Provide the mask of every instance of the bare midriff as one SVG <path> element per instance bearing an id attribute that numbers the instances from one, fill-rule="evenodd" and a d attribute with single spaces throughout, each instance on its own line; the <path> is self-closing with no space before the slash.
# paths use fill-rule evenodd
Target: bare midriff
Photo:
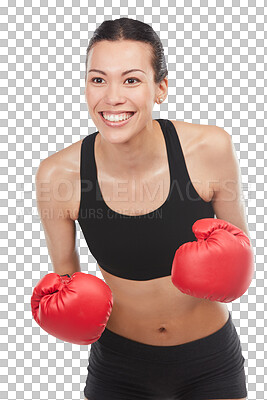
<path id="1" fill-rule="evenodd" d="M 176 345 L 196 340 L 207 336 L 217 331 L 225 324 L 228 319 L 229 315 L 228 309 L 226 304 L 198 298 L 184 294 L 178 289 L 173 284 L 170 276 L 144 281 L 136 281 L 115 277 L 105 271 L 99 266 L 105 280 L 112 291 L 113 295 L 113 305 L 112 312 L 107 324 L 108 329 L 120 335 L 132 340 L 146 344 L 162 346 L 169 346 Z"/>

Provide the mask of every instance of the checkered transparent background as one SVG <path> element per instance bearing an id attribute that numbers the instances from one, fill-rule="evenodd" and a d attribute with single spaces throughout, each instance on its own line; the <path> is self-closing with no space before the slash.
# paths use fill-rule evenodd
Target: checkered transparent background
<path id="1" fill-rule="evenodd" d="M 250 289 L 241 298 L 228 305 L 241 340 L 249 395 L 248 400 L 267 398 L 267 388 L 263 378 L 266 373 L 265 314 L 266 308 L 264 260 L 266 209 L 264 186 L 266 176 L 264 129 L 266 122 L 266 74 L 266 48 L 264 42 L 267 9 L 263 0 L 223 1 L 180 1 L 177 7 L 175 1 L 146 1 L 130 2 L 92 1 L 29 1 L 1 0 L 0 10 L 1 76 L 0 110 L 1 148 L 1 314 L 0 393 L 1 399 L 83 399 L 83 390 L 85 383 L 90 346 L 71 345 L 58 340 L 41 329 L 32 318 L 30 303 L 31 291 L 40 278 L 53 270 L 36 207 L 34 177 L 40 161 L 97 130 L 89 117 L 83 94 L 85 54 L 89 39 L 96 28 L 104 20 L 128 16 L 151 24 L 163 41 L 169 72 L 168 98 L 161 106 L 155 105 L 153 118 L 168 118 L 223 127 L 231 135 L 239 158 L 249 226 L 255 254 L 256 270 Z M 82 271 L 102 276 L 77 224 L 77 237 Z"/>

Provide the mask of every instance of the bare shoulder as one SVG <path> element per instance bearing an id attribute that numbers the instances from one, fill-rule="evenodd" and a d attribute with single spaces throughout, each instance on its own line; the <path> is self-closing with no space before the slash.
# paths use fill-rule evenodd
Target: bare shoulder
<path id="1" fill-rule="evenodd" d="M 222 128 L 215 125 L 203 125 L 203 133 L 205 137 L 207 142 L 218 147 L 218 150 L 222 146 L 228 145 L 231 141 L 231 136 L 227 131 Z"/>
<path id="2" fill-rule="evenodd" d="M 197 148 L 198 145 L 202 143 L 204 138 L 207 134 L 208 126 L 199 124 L 196 124 L 184 121 L 175 120 L 171 120 L 171 121 L 175 127 L 176 130 L 184 152 L 192 150 Z"/>
<path id="3" fill-rule="evenodd" d="M 207 160 L 211 162 L 210 166 L 217 168 L 221 168 L 222 164 L 229 162 L 234 150 L 234 146 L 232 142 L 232 137 L 227 131 L 220 127 L 213 125 L 208 125 L 203 128 L 202 139 L 202 149 L 203 153 Z"/>
<path id="4" fill-rule="evenodd" d="M 214 183 L 221 179 L 224 170 L 226 165 L 232 165 L 231 156 L 233 159 L 233 146 L 231 141 L 231 137 L 223 128 L 213 125 L 194 124 L 182 121 L 172 120 L 173 123 L 176 129 L 186 161 L 188 171 L 192 182 L 201 197 L 207 201 L 209 201 L 213 198 L 216 189 Z"/>
<path id="5" fill-rule="evenodd" d="M 71 219 L 76 219 L 75 209 L 77 197 L 77 193 L 79 193 L 80 153 L 82 139 L 55 153 L 41 161 L 35 175 L 36 192 L 39 200 L 47 193 L 47 198 L 51 198 L 51 201 L 56 201 L 58 206 L 59 206 L 68 214 Z"/>
<path id="6" fill-rule="evenodd" d="M 228 146 L 231 141 L 231 137 L 229 133 L 222 128 L 215 125 L 195 124 L 183 121 L 171 120 L 179 134 L 179 138 L 184 142 L 184 146 L 188 145 L 192 145 L 199 150 L 201 146 L 201 151 L 205 151 L 205 156 L 216 156 L 216 151 L 221 154 Z"/>
<path id="7" fill-rule="evenodd" d="M 52 173 L 56 171 L 61 171 L 62 173 L 67 172 L 65 173 L 75 170 L 79 164 L 80 151 L 82 139 L 78 141 L 55 153 L 41 161 L 40 166 L 42 165 L 42 169 L 48 172 Z"/>

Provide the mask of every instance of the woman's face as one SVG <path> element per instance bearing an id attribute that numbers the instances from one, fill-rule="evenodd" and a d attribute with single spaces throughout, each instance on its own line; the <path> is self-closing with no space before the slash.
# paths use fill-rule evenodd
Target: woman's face
<path id="1" fill-rule="evenodd" d="M 96 44 L 89 52 L 87 67 L 87 73 L 85 91 L 85 96 L 89 112 L 92 119 L 100 132 L 109 142 L 116 143 L 120 143 L 128 141 L 133 135 L 151 126 L 153 106 L 162 90 L 160 92 L 160 84 L 156 85 L 154 82 L 154 71 L 151 64 L 151 55 L 149 51 L 150 45 L 145 43 L 134 41 L 124 40 L 114 42 L 106 41 L 102 41 Z M 104 111 L 108 114 L 124 112 L 136 112 L 125 125 L 117 126 L 108 126 L 100 113 Z M 124 72 L 133 69 L 138 69 L 143 71 Z M 90 71 L 94 69 L 99 71 Z"/>

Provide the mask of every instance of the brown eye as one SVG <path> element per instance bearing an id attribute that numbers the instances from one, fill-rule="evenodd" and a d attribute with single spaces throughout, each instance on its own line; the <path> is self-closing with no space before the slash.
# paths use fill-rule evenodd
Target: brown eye
<path id="1" fill-rule="evenodd" d="M 102 80 L 104 80 L 102 78 L 98 77 L 94 78 L 93 77 L 91 81 L 94 82 L 95 79 Z"/>
<path id="2" fill-rule="evenodd" d="M 103 80 L 103 78 L 97 77 L 93 78 L 90 80 L 95 83 L 102 83 L 100 82 L 95 82 L 95 80 Z M 140 82 L 140 80 L 136 78 L 127 78 L 126 81 L 133 81 Z"/>
<path id="3" fill-rule="evenodd" d="M 140 82 L 140 80 L 135 78 L 129 78 L 126 80 L 133 80 L 131 81 L 136 80 L 134 81 Z"/>

